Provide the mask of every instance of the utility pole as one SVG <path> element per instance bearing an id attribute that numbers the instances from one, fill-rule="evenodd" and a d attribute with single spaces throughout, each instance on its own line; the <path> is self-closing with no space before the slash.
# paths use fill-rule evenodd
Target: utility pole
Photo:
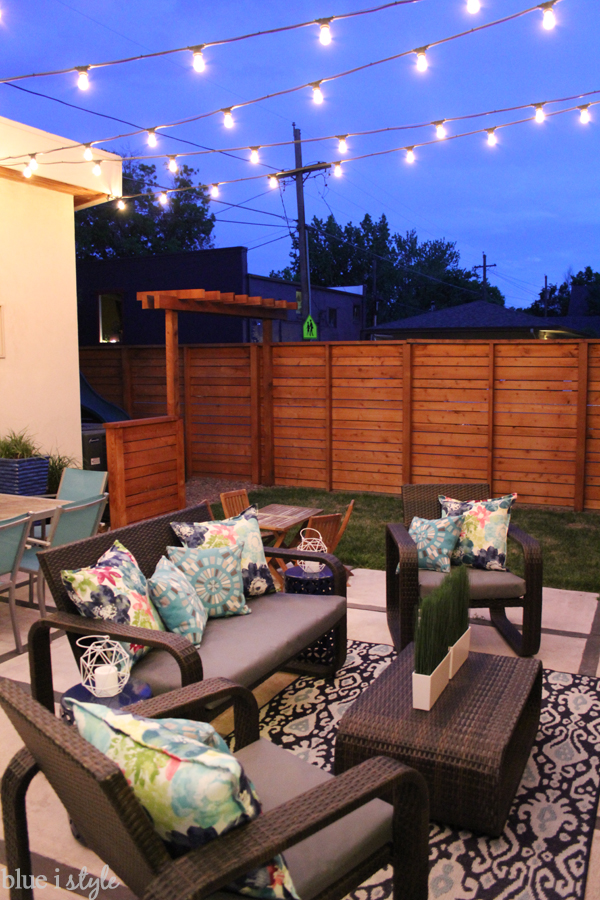
<path id="1" fill-rule="evenodd" d="M 483 265 L 473 267 L 474 271 L 478 269 L 483 269 L 483 300 L 487 302 L 487 269 L 494 267 L 498 264 L 487 264 L 487 258 L 485 252 L 483 254 Z"/>
<path id="2" fill-rule="evenodd" d="M 544 300 L 544 318 L 547 318 L 548 312 L 548 279 L 546 274 L 545 277 Z"/>
<path id="3" fill-rule="evenodd" d="M 301 130 L 293 124 L 295 159 L 295 166 L 298 171 L 295 175 L 298 219 L 298 241 L 300 272 L 300 279 L 303 316 L 311 315 L 310 302 L 310 282 L 308 252 L 308 236 L 305 221 L 305 214 L 303 184 L 302 161 Z"/>
<path id="4" fill-rule="evenodd" d="M 377 259 L 374 255 L 372 262 L 372 282 L 373 304 L 374 315 L 373 316 L 373 324 L 375 327 L 378 323 L 378 309 L 377 284 Z"/>

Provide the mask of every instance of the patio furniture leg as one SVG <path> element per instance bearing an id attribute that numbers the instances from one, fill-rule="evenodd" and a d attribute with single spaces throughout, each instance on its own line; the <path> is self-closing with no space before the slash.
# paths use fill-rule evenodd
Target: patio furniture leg
<path id="1" fill-rule="evenodd" d="M 13 886 L 10 890 L 11 900 L 34 900 L 34 894 L 31 887 L 22 887 L 23 884 L 31 885 L 33 876 L 31 862 L 26 813 L 26 792 L 33 778 L 39 770 L 35 761 L 27 749 L 22 747 L 12 759 L 2 779 L 1 793 L 6 855 L 6 864 L 9 876 L 14 878 L 18 869 L 20 877 L 20 887 Z"/>
<path id="2" fill-rule="evenodd" d="M 524 644 L 522 635 L 513 623 L 510 622 L 506 614 L 505 608 L 491 608 L 490 613 L 491 621 L 512 649 L 520 656 L 526 656 L 531 654 L 524 652 Z"/>
<path id="3" fill-rule="evenodd" d="M 30 607 L 34 607 L 33 584 L 33 573 L 29 573 L 29 587 L 28 589 L 29 597 L 28 599 Z"/>
<path id="4" fill-rule="evenodd" d="M 44 616 L 46 615 L 45 599 L 45 580 L 42 572 L 40 567 L 37 576 L 37 593 L 38 603 L 41 615 Z"/>
<path id="5" fill-rule="evenodd" d="M 9 609 L 17 653 L 21 654 L 23 651 L 18 624 L 16 606 L 15 587 L 12 583 L 9 588 Z"/>

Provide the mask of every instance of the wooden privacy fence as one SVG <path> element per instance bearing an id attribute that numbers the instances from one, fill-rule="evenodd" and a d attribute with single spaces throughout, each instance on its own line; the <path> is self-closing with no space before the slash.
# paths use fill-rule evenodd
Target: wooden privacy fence
<path id="1" fill-rule="evenodd" d="M 188 475 L 208 475 L 284 485 L 399 493 L 403 482 L 489 480 L 496 495 L 517 491 L 521 501 L 600 510 L 600 341 L 485 341 L 481 340 L 250 345 L 201 345 L 184 347 L 181 360 L 181 400 L 185 418 L 185 447 Z M 81 369 L 99 393 L 125 407 L 134 416 L 161 415 L 165 410 L 165 372 L 164 347 L 107 347 L 81 349 Z"/>

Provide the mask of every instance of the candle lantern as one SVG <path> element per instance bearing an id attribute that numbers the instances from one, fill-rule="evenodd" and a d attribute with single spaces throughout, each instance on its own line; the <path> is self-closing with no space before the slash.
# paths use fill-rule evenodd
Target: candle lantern
<path id="1" fill-rule="evenodd" d="M 297 548 L 298 550 L 314 552 L 327 552 L 327 547 L 319 531 L 311 528 L 305 528 L 300 531 L 301 540 Z M 313 560 L 298 560 L 298 565 L 307 573 L 317 573 L 322 571 L 326 564 Z"/>
<path id="2" fill-rule="evenodd" d="M 86 636 L 77 640 L 77 645 L 86 649 L 80 660 L 81 684 L 96 697 L 113 697 L 122 691 L 128 681 L 130 673 L 131 660 L 128 654 L 119 642 L 106 638 L 98 639 L 89 644 L 90 637 Z"/>

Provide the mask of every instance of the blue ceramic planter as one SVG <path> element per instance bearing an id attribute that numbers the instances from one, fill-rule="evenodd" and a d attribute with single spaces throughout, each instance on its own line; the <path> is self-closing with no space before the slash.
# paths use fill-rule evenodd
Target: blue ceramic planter
<path id="1" fill-rule="evenodd" d="M 49 461 L 48 457 L 33 457 L 24 459 L 12 459 L 0 458 L 0 493 L 24 495 L 42 495 L 46 493 L 47 489 Z"/>

